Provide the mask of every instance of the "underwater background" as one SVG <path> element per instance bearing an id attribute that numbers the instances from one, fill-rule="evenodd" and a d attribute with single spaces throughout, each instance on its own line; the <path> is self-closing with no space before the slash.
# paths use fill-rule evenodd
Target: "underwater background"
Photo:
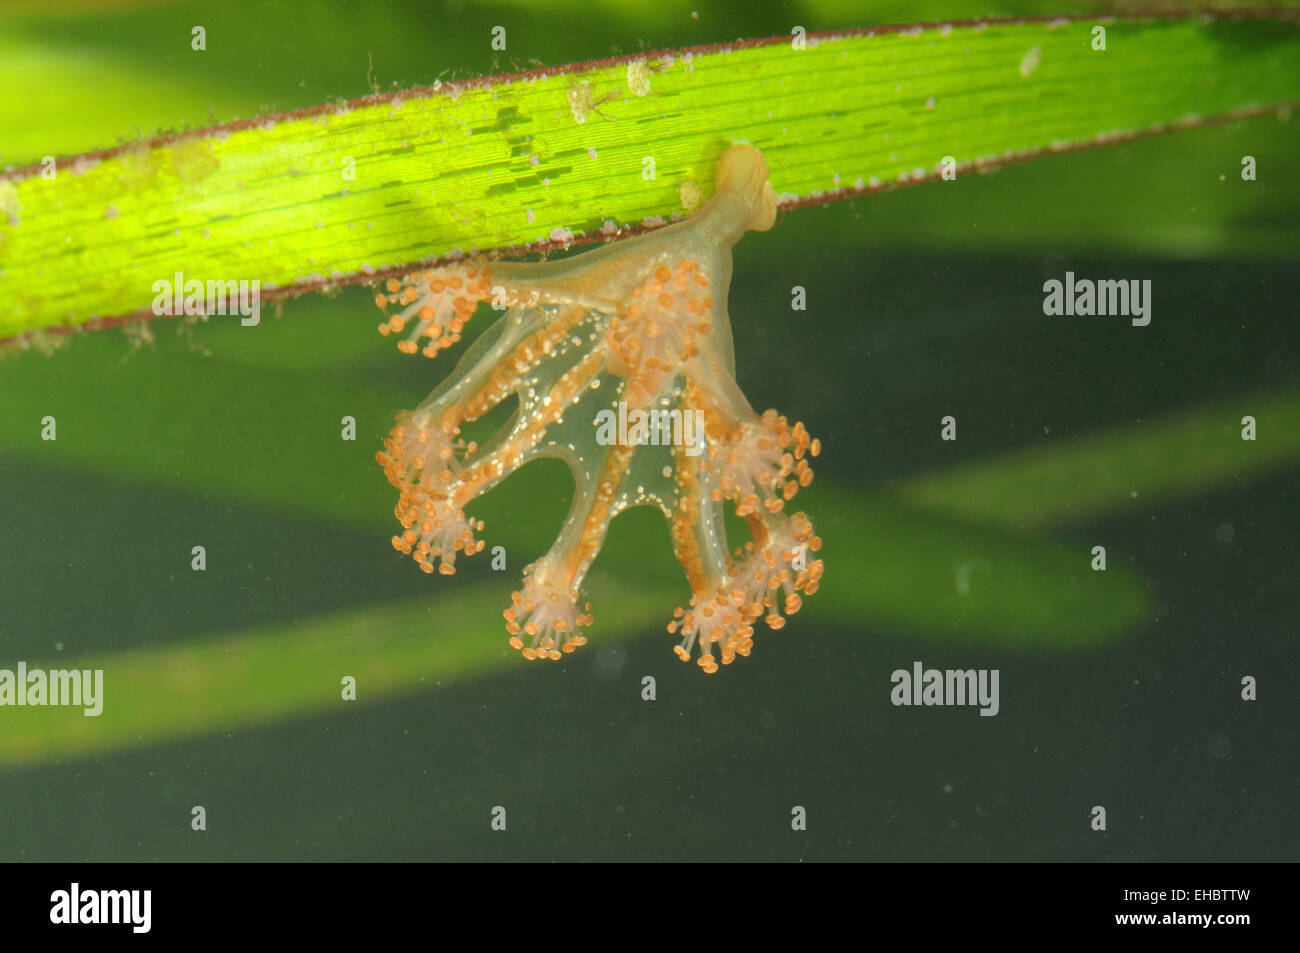
<path id="1" fill-rule="evenodd" d="M 427 577 L 391 549 L 394 494 L 373 457 L 396 412 L 422 401 L 465 347 L 434 362 L 403 360 L 377 332 L 373 292 L 362 285 L 287 301 L 250 337 L 234 321 L 153 321 L 150 345 L 111 329 L 72 335 L 58 350 L 0 356 L 0 666 L 104 667 L 105 715 L 0 708 L 0 859 L 15 860 L 1295 860 L 1300 849 L 1297 647 L 1300 414 L 1296 123 L 1269 117 L 1217 125 L 782 214 L 776 226 L 737 245 L 730 300 L 738 379 L 753 405 L 803 421 L 823 445 L 815 482 L 798 497 L 824 541 L 825 585 L 781 631 L 758 630 L 753 653 L 711 678 L 674 658 L 664 624 L 687 593 L 660 514 L 643 508 L 617 518 L 592 574 L 590 643 L 558 665 L 527 665 L 508 646 L 500 609 L 563 522 L 572 486 L 562 466 L 543 460 L 516 473 L 472 509 L 509 564 L 494 573 L 485 553 L 450 578 Z M 1095 9 L 1096 5 L 848 4 L 702 8 L 603 1 L 577 4 L 227 3 L 18 4 L 0 14 L 0 164 L 20 166 L 173 128 L 195 127 L 389 89 L 648 50 L 811 29 Z M 1066 274 L 1152 281 L 1153 321 L 1043 316 L 1043 282 Z M 1001 711 L 891 705 L 891 673 L 925 667 L 999 670 Z M 167 38 L 199 21 L 222 40 L 197 59 Z M 510 56 L 463 40 L 511 23 Z M 358 701 L 339 700 L 339 678 L 357 676 Z M 1263 171 L 1248 185 L 1236 173 L 1248 153 Z M 808 288 L 808 310 L 790 310 L 791 286 Z M 44 416 L 58 418 L 58 441 L 39 440 Z M 343 415 L 357 420 L 357 440 L 338 439 Z M 944 416 L 957 418 L 958 440 L 939 439 Z M 191 571 L 192 546 L 206 547 L 207 570 Z M 1241 440 L 1243 416 L 1257 417 L 1257 440 Z M 1242 677 L 1258 679 L 1258 700 L 1242 700 Z M 191 830 L 192 806 L 205 806 L 207 830 Z M 1106 572 L 1091 569 L 1096 545 L 1106 547 Z M 1107 830 L 1091 827 L 1094 806 L 1106 807 Z"/>

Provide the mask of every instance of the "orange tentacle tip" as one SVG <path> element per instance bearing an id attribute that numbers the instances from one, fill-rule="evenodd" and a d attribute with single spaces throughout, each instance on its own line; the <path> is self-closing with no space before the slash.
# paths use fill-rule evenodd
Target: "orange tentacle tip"
<path id="1" fill-rule="evenodd" d="M 538 456 L 562 459 L 573 472 L 577 490 L 557 540 L 548 552 L 525 569 L 522 584 L 503 613 L 509 645 L 529 660 L 558 660 L 584 646 L 593 615 L 580 595 L 614 516 L 631 506 L 657 506 L 669 521 L 671 544 L 692 588 L 688 607 L 677 607 L 667 628 L 676 640 L 673 653 L 710 674 L 751 653 L 757 623 L 779 630 L 817 588 L 823 572 L 819 539 L 805 513 L 786 513 L 786 504 L 813 479 L 807 460 L 820 454 L 820 443 L 776 411 L 754 412 L 732 375 L 727 297 L 732 248 L 746 231 L 766 231 L 775 222 L 776 198 L 762 154 L 749 145 L 726 148 L 717 162 L 715 195 L 687 220 L 564 260 L 540 265 L 468 260 L 385 282 L 375 301 L 386 314 L 380 333 L 399 336 L 398 350 L 432 357 L 459 342 L 463 329 L 490 305 L 501 313 L 454 370 L 416 409 L 401 412 L 377 459 L 400 496 L 395 512 L 404 532 L 392 538 L 393 549 L 412 557 L 425 573 L 453 574 L 459 559 L 484 551 L 483 524 L 465 513 L 466 505 Z M 498 432 L 472 441 L 461 433 L 513 395 L 519 408 Z M 728 504 L 747 522 L 752 539 L 731 554 L 722 514 Z"/>

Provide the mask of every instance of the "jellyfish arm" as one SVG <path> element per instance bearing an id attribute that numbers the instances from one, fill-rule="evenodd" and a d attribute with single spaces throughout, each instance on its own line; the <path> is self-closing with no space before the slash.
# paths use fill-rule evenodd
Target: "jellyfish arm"
<path id="1" fill-rule="evenodd" d="M 574 474 L 575 494 L 563 527 L 552 549 L 529 566 L 504 615 L 511 645 L 529 659 L 557 659 L 583 645 L 593 614 L 580 593 L 614 516 L 633 505 L 656 505 L 668 519 L 673 551 L 685 570 L 692 597 L 667 626 L 680 640 L 674 652 L 710 673 L 750 651 L 758 620 L 777 630 L 818 587 L 823 562 L 813 556 L 822 545 L 805 513 L 786 514 L 785 505 L 813 478 L 808 459 L 820 453 L 820 443 L 774 411 L 756 414 L 736 384 L 726 297 L 731 275 L 731 248 L 746 231 L 771 228 L 777 203 L 759 150 L 738 144 L 724 152 L 717 165 L 715 195 L 689 220 L 565 260 L 531 264 L 471 260 L 390 280 L 375 300 L 386 315 L 380 333 L 398 337 L 399 351 L 433 357 L 457 343 L 483 303 L 503 313 L 471 346 L 455 369 L 416 409 L 400 413 L 377 458 L 400 495 L 395 511 L 403 531 L 391 541 L 428 573 L 454 574 L 458 558 L 481 552 L 483 523 L 465 513 L 471 501 L 537 456 L 562 459 Z M 511 420 L 482 444 L 462 438 L 462 429 L 514 395 L 519 403 Z M 729 503 L 746 522 L 752 539 L 732 554 L 726 541 L 722 508 Z"/>

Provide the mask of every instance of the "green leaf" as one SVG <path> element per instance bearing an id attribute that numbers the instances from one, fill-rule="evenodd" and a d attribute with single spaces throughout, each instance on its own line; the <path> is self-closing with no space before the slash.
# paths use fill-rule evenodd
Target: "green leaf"
<path id="1" fill-rule="evenodd" d="M 698 196 L 710 194 L 712 163 L 729 142 L 742 139 L 763 148 L 786 204 L 823 200 L 936 176 L 945 155 L 962 170 L 1282 107 L 1300 99 L 1300 31 L 1293 22 L 1197 18 L 1119 19 L 1109 23 L 1106 52 L 1091 49 L 1092 21 L 1025 22 L 905 29 L 810 40 L 803 50 L 786 37 L 664 56 L 652 55 L 407 92 L 134 144 L 95 158 L 64 162 L 54 180 L 27 168 L 0 180 L 0 335 L 150 311 L 156 282 L 181 274 L 197 280 L 259 280 L 268 294 L 312 289 L 462 250 L 540 248 L 566 243 L 569 235 L 601 238 L 608 227 L 636 229 L 689 211 Z M 356 179 L 342 177 L 354 162 Z"/>

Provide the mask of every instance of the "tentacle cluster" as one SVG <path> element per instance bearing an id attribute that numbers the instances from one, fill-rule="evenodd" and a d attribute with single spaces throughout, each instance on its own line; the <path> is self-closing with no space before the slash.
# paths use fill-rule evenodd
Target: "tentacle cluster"
<path id="1" fill-rule="evenodd" d="M 682 661 L 689 661 L 698 644 L 697 664 L 709 674 L 734 661 L 737 655 L 748 656 L 753 644 L 754 626 L 761 618 L 771 630 L 780 630 L 803 605 L 803 596 L 812 596 L 819 587 L 824 568 L 823 560 L 813 557 L 823 546 L 806 514 L 798 513 L 791 517 L 777 516 L 765 525 L 766 540 L 761 544 L 751 541 L 729 562 L 722 578 L 711 579 L 692 596 L 688 608 L 678 607 L 666 629 L 682 639 L 673 650 Z M 716 645 L 719 656 L 712 654 Z"/>
<path id="2" fill-rule="evenodd" d="M 479 302 L 489 298 L 492 289 L 491 268 L 480 261 L 410 274 L 403 279 L 391 278 L 386 281 L 384 293 L 376 294 L 376 305 L 385 312 L 393 304 L 402 308 L 378 326 L 383 336 L 400 335 L 409 328 L 407 336 L 398 341 L 398 350 L 408 354 L 422 353 L 425 357 L 434 357 L 460 340 L 465 326 L 473 316 Z"/>
<path id="3" fill-rule="evenodd" d="M 578 631 L 592 622 L 589 603 L 580 609 L 578 591 L 556 583 L 550 565 L 544 560 L 526 569 L 524 589 L 513 593 L 511 606 L 504 611 L 511 646 L 520 651 L 529 660 L 543 659 L 558 660 L 562 652 L 569 653 L 586 644 L 586 638 Z"/>
<path id="4" fill-rule="evenodd" d="M 802 423 L 796 422 L 792 428 L 784 417 L 769 409 L 759 418 L 743 424 L 709 445 L 707 465 L 717 473 L 717 484 L 711 491 L 712 500 L 719 501 L 729 499 L 735 503 L 737 516 L 749 516 L 761 507 L 770 513 L 777 513 L 802 488 L 811 484 L 813 473 L 807 458 L 820 455 L 820 441 L 811 438 Z"/>
<path id="5" fill-rule="evenodd" d="M 484 525 L 466 516 L 455 495 L 455 485 L 463 469 L 462 459 L 477 449 L 475 444 L 458 438 L 459 428 L 446 421 L 436 423 L 424 417 L 410 413 L 399 415 L 399 421 L 385 441 L 385 452 L 376 454 L 390 481 L 401 492 L 395 512 L 404 532 L 392 538 L 394 549 L 413 557 L 425 573 L 454 574 L 456 554 L 472 555 L 484 549 L 485 543 L 474 536 Z"/>
<path id="6" fill-rule="evenodd" d="M 710 280 L 693 259 L 683 258 L 674 269 L 666 264 L 657 264 L 642 283 L 632 289 L 629 301 L 619 304 L 617 314 L 609 320 L 607 336 L 610 352 L 609 367 L 630 381 L 628 403 L 641 406 L 662 389 L 665 379 L 698 354 L 700 338 L 710 333 L 714 298 L 709 292 Z"/>

